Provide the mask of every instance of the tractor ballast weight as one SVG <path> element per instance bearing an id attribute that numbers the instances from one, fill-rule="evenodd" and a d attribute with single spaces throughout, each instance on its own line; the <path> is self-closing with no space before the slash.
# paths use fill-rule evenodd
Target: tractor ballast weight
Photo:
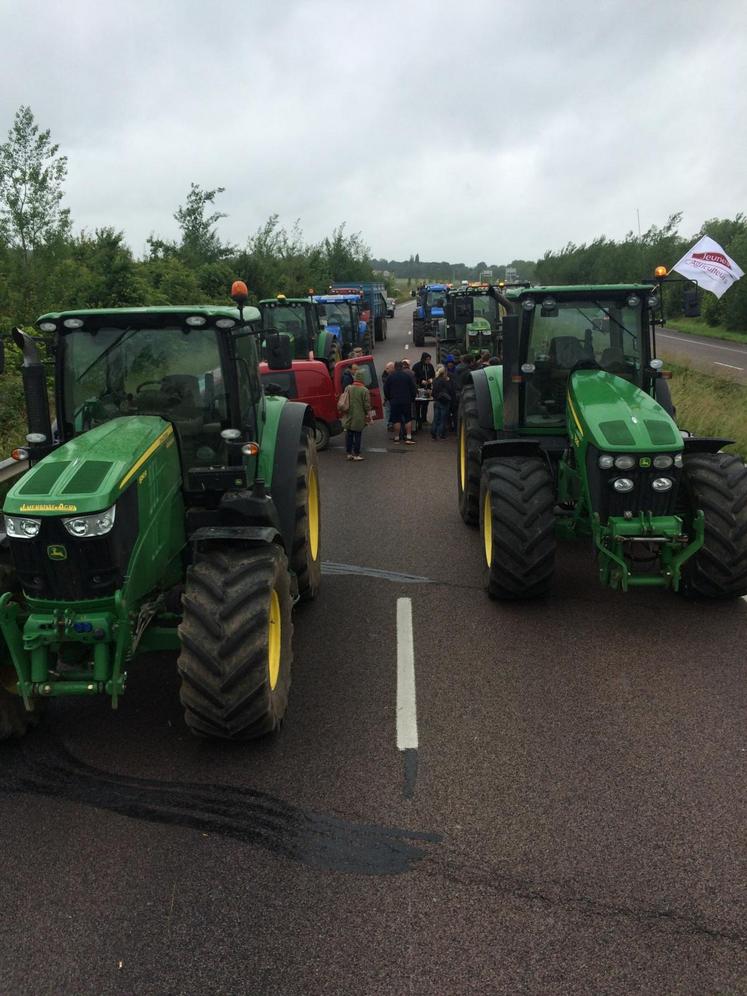
<path id="1" fill-rule="evenodd" d="M 719 451 L 730 440 L 694 437 L 678 429 L 661 362 L 655 358 L 655 326 L 663 321 L 658 284 L 523 288 L 506 295 L 514 313 L 503 318 L 503 364 L 472 372 L 462 390 L 459 413 L 457 478 L 460 514 L 468 524 L 481 526 L 487 591 L 494 598 L 527 598 L 546 594 L 551 587 L 557 539 L 592 538 L 601 582 L 614 588 L 663 587 L 705 597 L 731 597 L 747 593 L 747 472 L 739 458 Z"/>
<path id="2" fill-rule="evenodd" d="M 43 700 L 68 695 L 106 695 L 116 708 L 133 661 L 147 651 L 177 651 L 185 719 L 192 732 L 205 736 L 244 740 L 278 728 L 287 705 L 291 662 L 291 610 L 294 598 L 314 598 L 320 582 L 320 511 L 312 412 L 305 406 L 263 395 L 257 372 L 257 339 L 264 334 L 276 363 L 286 362 L 287 346 L 263 331 L 258 310 L 245 309 L 241 308 L 200 307 L 85 310 L 43 315 L 36 325 L 55 339 L 56 435 L 29 434 L 30 469 L 10 488 L 3 509 L 10 559 L 0 574 L 0 739 L 25 733 Z M 27 383 L 27 409 L 34 412 L 47 383 Z"/>

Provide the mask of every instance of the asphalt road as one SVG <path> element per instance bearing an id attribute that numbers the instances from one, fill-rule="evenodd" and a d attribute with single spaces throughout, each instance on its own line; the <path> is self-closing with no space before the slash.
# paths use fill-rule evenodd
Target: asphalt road
<path id="1" fill-rule="evenodd" d="M 287 721 L 279 737 L 228 748 L 191 739 L 181 720 L 173 656 L 151 657 L 132 674 L 118 713 L 96 700 L 59 701 L 43 726 L 22 743 L 0 750 L 1 923 L 0 994 L 284 994 L 732 994 L 745 992 L 744 796 L 746 604 L 702 605 L 643 590 L 624 595 L 599 588 L 587 546 L 563 548 L 553 598 L 533 605 L 492 604 L 481 590 L 481 542 L 456 513 L 454 440 L 395 448 L 378 425 L 365 431 L 366 461 L 348 464 L 339 448 L 321 455 L 326 575 L 319 599 L 296 613 L 294 685 Z M 378 360 L 404 355 L 410 307 L 399 309 Z"/>
<path id="2" fill-rule="evenodd" d="M 681 363 L 687 363 L 695 369 L 716 376 L 725 377 L 743 383 L 747 383 L 747 345 L 725 340 L 715 340 L 711 338 L 680 333 L 668 328 L 656 332 L 657 350 L 662 357 Z"/>

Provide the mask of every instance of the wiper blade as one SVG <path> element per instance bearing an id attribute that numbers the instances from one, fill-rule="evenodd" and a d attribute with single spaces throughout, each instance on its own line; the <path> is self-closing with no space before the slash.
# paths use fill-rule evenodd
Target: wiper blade
<path id="1" fill-rule="evenodd" d="M 79 383 L 93 367 L 94 367 L 114 349 L 130 332 L 134 332 L 134 329 L 128 328 L 91 362 L 86 369 L 75 379 Z"/>
<path id="2" fill-rule="evenodd" d="M 605 314 L 608 319 L 634 339 L 637 340 L 637 335 L 626 327 L 620 322 L 617 319 L 613 318 L 609 311 L 597 301 L 593 301 L 594 305 L 600 309 Z"/>

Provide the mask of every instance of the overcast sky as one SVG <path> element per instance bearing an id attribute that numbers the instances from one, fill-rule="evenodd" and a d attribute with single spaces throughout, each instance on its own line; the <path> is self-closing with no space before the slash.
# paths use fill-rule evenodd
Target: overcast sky
<path id="1" fill-rule="evenodd" d="M 682 235 L 694 233 L 706 218 L 747 211 L 747 0 L 596 0 L 592 2 L 385 0 L 363 5 L 347 0 L 247 0 L 243 3 L 198 0 L 22 0 L 1 0 L 0 137 L 4 137 L 20 104 L 27 104 L 69 159 L 66 198 L 76 229 L 111 225 L 123 229 L 135 253 L 142 254 L 147 235 L 176 236 L 173 214 L 193 181 L 205 188 L 226 187 L 216 206 L 230 216 L 219 224 L 222 239 L 241 244 L 274 212 L 289 226 L 298 218 L 307 240 L 318 239 L 342 222 L 362 235 L 376 257 L 497 262 L 540 256 L 546 250 L 597 236 L 622 237 L 629 230 L 662 223 L 675 211 L 683 211 Z"/>

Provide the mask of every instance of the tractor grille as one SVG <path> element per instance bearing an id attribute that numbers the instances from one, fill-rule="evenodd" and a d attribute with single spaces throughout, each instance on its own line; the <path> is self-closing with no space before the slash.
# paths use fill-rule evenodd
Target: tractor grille
<path id="1" fill-rule="evenodd" d="M 122 584 L 138 531 L 138 511 L 137 488 L 132 485 L 118 501 L 114 528 L 102 537 L 77 538 L 70 535 L 65 528 L 60 517 L 43 517 L 39 534 L 33 539 L 9 539 L 12 556 L 22 588 L 28 597 L 66 601 L 93 599 L 112 595 Z M 50 559 L 48 547 L 64 547 L 66 559 Z"/>
<path id="2" fill-rule="evenodd" d="M 609 470 L 600 469 L 598 465 L 599 450 L 591 446 L 587 450 L 587 471 L 593 511 L 598 512 L 603 524 L 610 516 L 621 517 L 627 512 L 631 512 L 635 517 L 641 512 L 651 513 L 656 516 L 675 515 L 679 482 L 681 471 L 673 467 L 664 470 L 636 467 L 630 470 L 622 471 L 614 468 Z M 620 476 L 633 480 L 634 486 L 633 490 L 627 493 L 620 493 L 614 490 L 611 482 Z M 672 489 L 662 493 L 653 490 L 652 481 L 658 477 L 667 477 L 675 481 Z"/>

